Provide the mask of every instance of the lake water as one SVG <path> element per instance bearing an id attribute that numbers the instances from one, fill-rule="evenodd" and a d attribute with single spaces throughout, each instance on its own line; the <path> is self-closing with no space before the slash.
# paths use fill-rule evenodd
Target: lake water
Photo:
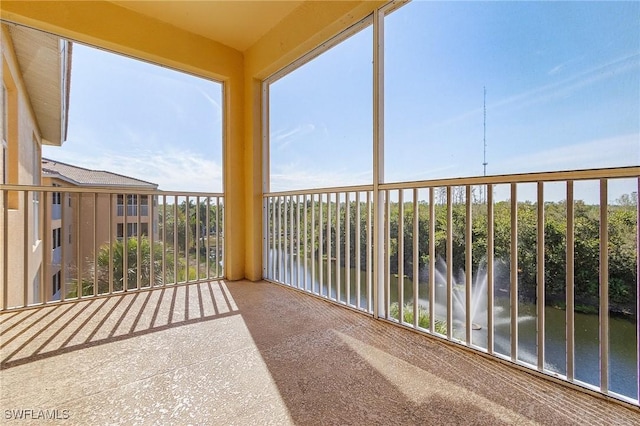
<path id="1" fill-rule="evenodd" d="M 626 319 L 609 317 L 609 390 L 637 400 L 638 384 L 637 341 L 636 324 Z M 599 316 L 575 313 L 575 350 L 574 354 L 575 379 L 597 387 L 600 387 L 599 350 Z M 312 260 L 308 259 L 306 272 L 301 258 L 299 268 L 296 257 L 287 256 L 286 260 L 295 264 L 293 268 L 282 268 L 282 275 L 278 276 L 279 266 L 273 271 L 272 265 L 273 257 L 269 258 L 269 276 L 277 281 L 296 284 L 298 280 L 303 288 L 305 279 L 309 290 L 345 302 L 347 271 L 342 267 L 339 274 L 341 285 L 339 297 L 337 293 L 335 260 L 331 262 L 331 287 L 327 287 L 327 260 L 313 262 L 315 273 L 311 276 Z M 566 376 L 566 310 L 545 306 L 545 370 Z M 535 304 L 520 302 L 518 308 L 518 360 L 537 366 L 537 314 Z M 497 291 L 494 297 L 494 351 L 510 357 L 511 336 L 510 303 L 508 292 Z M 472 331 L 472 345 L 482 348 L 487 348 L 487 320 L 486 297 L 474 297 L 474 312 L 471 320 L 483 328 Z M 460 302 L 454 302 L 453 338 L 461 340 L 465 338 L 465 320 L 464 299 Z M 435 289 L 435 303 L 436 320 L 446 320 L 446 286 L 439 283 Z M 360 308 L 369 309 L 373 293 L 367 290 L 365 271 L 361 271 L 359 291 L 360 295 Z M 419 282 L 419 308 L 429 311 L 428 282 Z M 389 304 L 398 303 L 398 275 L 390 275 L 389 280 Z M 350 303 L 355 306 L 358 289 L 355 269 L 351 268 L 348 273 L 350 285 Z M 403 279 L 404 305 L 413 304 L 413 279 Z M 477 288 L 486 295 L 480 284 L 474 284 L 474 295 Z M 320 271 L 322 267 L 322 287 L 320 283 Z M 279 261 L 285 261 L 284 255 Z"/>

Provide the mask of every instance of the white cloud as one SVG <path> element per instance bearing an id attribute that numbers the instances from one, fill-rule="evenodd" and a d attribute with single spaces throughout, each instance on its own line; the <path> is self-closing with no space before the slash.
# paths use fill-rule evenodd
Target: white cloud
<path id="1" fill-rule="evenodd" d="M 298 126 L 292 129 L 282 129 L 272 133 L 270 137 L 270 141 L 274 144 L 280 149 L 284 148 L 301 137 L 313 133 L 317 127 L 311 123 L 305 123 Z"/>
<path id="2" fill-rule="evenodd" d="M 86 168 L 97 170 L 104 170 L 155 183 L 159 185 L 159 189 L 194 192 L 222 192 L 222 167 L 214 161 L 203 158 L 187 150 L 171 150 L 147 151 L 133 150 L 128 153 L 122 154 L 106 153 L 87 156 L 78 153 L 52 150 L 52 152 L 44 154 L 49 158 Z"/>
<path id="3" fill-rule="evenodd" d="M 535 153 L 511 158 L 495 165 L 500 173 L 517 173 L 533 171 L 545 171 L 602 168 L 609 167 L 640 166 L 640 134 L 630 134 L 589 141 L 577 144 L 564 146 L 541 151 Z"/>

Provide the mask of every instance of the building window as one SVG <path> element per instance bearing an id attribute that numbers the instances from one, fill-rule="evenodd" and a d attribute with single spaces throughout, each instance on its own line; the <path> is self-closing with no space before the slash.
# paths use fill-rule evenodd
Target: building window
<path id="1" fill-rule="evenodd" d="M 70 225 L 69 224 L 68 239 L 69 244 L 73 243 L 72 242 L 72 226 Z"/>
<path id="2" fill-rule="evenodd" d="M 55 249 L 61 246 L 61 228 L 57 228 L 53 230 L 53 238 L 52 249 Z"/>
<path id="3" fill-rule="evenodd" d="M 52 195 L 52 204 L 55 205 L 60 205 L 61 203 L 61 193 L 59 192 L 53 192 Z M 58 184 L 53 184 L 54 187 L 60 187 L 60 185 Z"/>
<path id="4" fill-rule="evenodd" d="M 56 272 L 52 277 L 52 296 L 55 297 L 60 290 L 61 286 L 61 271 Z"/>
<path id="5" fill-rule="evenodd" d="M 127 208 L 126 212 L 127 216 L 138 216 L 138 195 L 134 194 L 126 194 L 127 202 Z M 148 211 L 149 199 L 148 195 L 140 195 L 140 216 L 148 216 Z M 117 197 L 117 216 L 124 216 L 124 195 L 120 193 Z"/>
<path id="6" fill-rule="evenodd" d="M 127 223 L 126 232 L 126 237 L 138 237 L 138 223 Z M 117 227 L 117 238 L 120 239 L 125 238 L 123 233 L 124 229 L 124 224 L 118 222 Z M 148 223 L 140 223 L 140 232 L 141 230 L 140 236 L 148 236 Z"/>

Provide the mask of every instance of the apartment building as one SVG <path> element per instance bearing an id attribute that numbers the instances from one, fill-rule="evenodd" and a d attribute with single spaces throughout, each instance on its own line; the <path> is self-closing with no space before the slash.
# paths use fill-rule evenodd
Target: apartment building
<path id="1" fill-rule="evenodd" d="M 0 28 L 1 52 L 2 108 L 0 116 L 2 133 L 0 171 L 1 183 L 9 185 L 41 185 L 41 145 L 61 146 L 66 137 L 69 85 L 71 65 L 71 43 L 46 33 L 30 31 L 20 26 L 3 23 Z M 43 275 L 43 231 L 41 194 L 35 191 L 22 192 L 5 190 L 0 199 L 0 215 L 3 223 L 1 236 L 7 248 L 0 258 L 0 280 L 8 292 L 2 292 L 2 306 L 24 306 L 44 300 Z"/>
<path id="2" fill-rule="evenodd" d="M 157 210 L 149 207 L 157 205 L 157 201 L 154 196 L 131 192 L 157 190 L 157 184 L 106 171 L 88 169 L 49 159 L 43 157 L 42 164 L 43 185 L 60 187 L 60 191 L 48 194 L 47 207 L 47 216 L 44 220 L 45 226 L 44 232 L 52 237 L 46 239 L 45 252 L 44 284 L 47 300 L 58 300 L 64 283 L 69 284 L 80 276 L 85 280 L 91 280 L 95 265 L 95 255 L 104 244 L 127 237 L 143 236 L 153 232 L 157 234 L 158 215 Z M 68 188 L 112 189 L 116 187 L 129 193 L 117 194 L 84 194 L 76 192 L 69 192 Z"/>

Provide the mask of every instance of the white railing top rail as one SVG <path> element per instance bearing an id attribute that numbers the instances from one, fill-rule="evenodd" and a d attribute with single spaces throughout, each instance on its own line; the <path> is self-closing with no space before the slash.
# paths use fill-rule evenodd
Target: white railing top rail
<path id="1" fill-rule="evenodd" d="M 93 186 L 83 186 L 79 187 L 73 186 L 48 186 L 0 184 L 0 191 L 4 190 L 11 191 L 29 191 L 52 192 L 83 193 L 112 194 L 131 194 L 146 195 L 169 196 L 212 197 L 224 197 L 224 193 L 208 192 L 170 191 L 156 190 L 152 189 L 111 186 L 107 187 Z"/>
<path id="2" fill-rule="evenodd" d="M 609 168 L 561 171 L 481 176 L 448 178 L 414 181 L 383 183 L 379 185 L 380 190 L 394 189 L 438 187 L 493 184 L 530 183 L 545 182 L 590 180 L 607 178 L 634 178 L 640 176 L 640 166 L 631 166 L 627 167 Z M 373 190 L 373 185 L 355 185 L 349 186 L 325 187 L 271 192 L 263 194 L 263 197 L 269 197 L 334 193 L 341 192 L 361 192 Z"/>
<path id="3" fill-rule="evenodd" d="M 379 188 L 382 190 L 391 189 L 420 188 L 473 185 L 494 184 L 529 183 L 564 181 L 571 181 L 614 178 L 634 178 L 640 176 L 640 166 L 634 166 L 630 167 L 609 168 L 582 170 L 542 172 L 517 174 L 448 178 L 429 180 L 389 183 L 380 184 Z"/>
<path id="4" fill-rule="evenodd" d="M 306 195 L 315 194 L 321 194 L 343 192 L 364 192 L 373 190 L 373 185 L 356 185 L 354 186 L 347 186 L 333 187 L 317 188 L 309 189 L 291 190 L 285 191 L 271 192 L 263 194 L 263 197 L 271 197 L 284 196 L 297 195 L 308 194 Z"/>

